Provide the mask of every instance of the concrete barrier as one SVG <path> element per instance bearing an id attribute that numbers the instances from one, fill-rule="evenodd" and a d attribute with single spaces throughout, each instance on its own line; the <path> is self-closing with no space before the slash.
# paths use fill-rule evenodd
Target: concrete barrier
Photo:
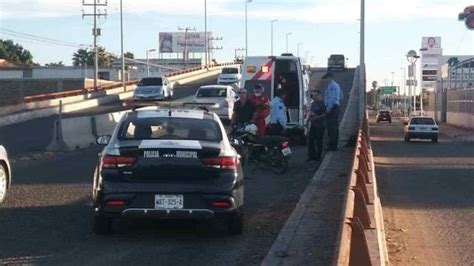
<path id="1" fill-rule="evenodd" d="M 53 138 L 50 144 L 47 148 L 47 150 L 52 151 L 68 151 L 83 148 L 89 147 L 95 143 L 96 137 L 93 133 L 93 121 L 89 115 L 85 117 L 80 117 L 65 119 L 59 119 L 55 121 L 54 131 Z"/>

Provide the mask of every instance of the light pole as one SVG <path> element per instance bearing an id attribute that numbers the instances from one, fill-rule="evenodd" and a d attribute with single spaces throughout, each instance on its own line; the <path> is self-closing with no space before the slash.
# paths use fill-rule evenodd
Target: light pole
<path id="1" fill-rule="evenodd" d="M 409 63 L 411 64 L 408 72 L 409 80 L 411 80 L 409 84 L 410 109 L 411 107 L 415 112 L 416 110 L 416 101 L 414 97 L 415 97 L 416 93 L 415 94 L 416 86 L 416 82 L 415 67 L 416 67 L 415 63 L 419 57 L 416 52 L 417 51 L 411 50 L 407 53 L 406 57 Z M 411 96 L 412 92 L 412 85 L 413 87 L 413 100 Z M 413 101 L 413 105 L 411 104 Z"/>
<path id="2" fill-rule="evenodd" d="M 298 59 L 300 55 L 300 46 L 304 45 L 302 44 L 304 43 L 298 43 L 297 46 L 297 55 Z"/>
<path id="3" fill-rule="evenodd" d="M 148 49 L 150 50 L 146 50 L 146 57 L 147 73 L 147 78 L 150 74 L 149 63 L 149 53 L 156 51 L 156 49 Z"/>
<path id="4" fill-rule="evenodd" d="M 275 55 L 274 54 L 273 46 L 274 42 L 274 22 L 275 22 L 279 21 L 277 19 L 273 19 L 272 21 L 271 19 L 271 56 Z"/>
<path id="5" fill-rule="evenodd" d="M 196 31 L 196 28 L 186 27 L 184 28 L 178 27 L 178 30 L 184 31 L 185 32 L 184 37 L 184 44 L 183 61 L 184 67 L 186 67 L 187 63 L 188 56 L 187 39 L 187 35 L 189 31 Z"/>
<path id="6" fill-rule="evenodd" d="M 208 53 L 209 50 L 208 45 L 207 27 L 207 0 L 204 0 L 204 9 L 205 23 L 204 21 L 205 27 L 205 60 L 206 70 L 209 70 Z"/>
<path id="7" fill-rule="evenodd" d="M 307 63 L 308 65 L 308 56 L 310 52 L 311 51 L 306 51 L 305 54 L 305 61 L 304 59 L 306 65 Z"/>
<path id="8" fill-rule="evenodd" d="M 287 33 L 286 34 L 286 53 L 290 52 L 289 51 L 288 46 L 288 42 L 289 36 L 293 33 L 289 32 Z"/>
<path id="9" fill-rule="evenodd" d="M 123 15 L 122 0 L 120 0 L 120 20 L 121 38 L 121 77 L 122 85 L 124 89 L 124 91 L 126 90 L 125 83 L 125 61 L 124 57 L 123 40 Z"/>
<path id="10" fill-rule="evenodd" d="M 250 3 L 254 0 L 246 0 L 245 5 L 245 41 L 246 57 L 248 56 L 248 3 Z"/>

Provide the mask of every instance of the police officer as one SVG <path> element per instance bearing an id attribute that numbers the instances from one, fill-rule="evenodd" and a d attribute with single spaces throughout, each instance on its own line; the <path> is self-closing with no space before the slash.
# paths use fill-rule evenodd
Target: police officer
<path id="1" fill-rule="evenodd" d="M 311 105 L 309 119 L 308 117 L 308 122 L 310 122 L 310 128 L 308 138 L 308 156 L 307 161 L 311 161 L 314 160 L 319 161 L 321 158 L 323 146 L 323 140 L 326 127 L 325 123 L 326 123 L 325 119 L 326 107 L 319 90 L 315 90 L 312 94 L 312 99 L 313 101 Z"/>
<path id="2" fill-rule="evenodd" d="M 326 117 L 326 121 L 329 140 L 329 146 L 327 150 L 332 151 L 337 150 L 338 146 L 339 132 L 338 125 L 339 111 L 339 107 L 341 103 L 343 98 L 343 94 L 340 87 L 338 83 L 335 82 L 333 74 L 329 72 L 322 77 L 323 80 L 328 82 L 327 84 L 327 88 L 325 92 Z"/>
<path id="3" fill-rule="evenodd" d="M 270 128 L 268 131 L 268 135 L 283 135 L 285 127 L 286 127 L 287 121 L 286 107 L 282 98 L 283 91 L 281 90 L 276 90 L 274 96 L 274 97 L 271 102 L 270 122 Z"/>

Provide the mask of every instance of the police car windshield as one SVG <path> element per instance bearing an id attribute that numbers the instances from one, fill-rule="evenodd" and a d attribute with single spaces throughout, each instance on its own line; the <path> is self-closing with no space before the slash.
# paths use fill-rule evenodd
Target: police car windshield
<path id="1" fill-rule="evenodd" d="M 226 97 L 227 95 L 227 89 L 225 88 L 200 88 L 197 94 L 197 98 L 220 97 Z"/>
<path id="2" fill-rule="evenodd" d="M 152 118 L 135 118 L 124 121 L 120 127 L 119 136 L 119 140 L 134 140 L 157 139 L 195 140 L 218 142 L 222 141 L 222 135 L 219 124 L 213 120 L 209 119 L 180 118 L 168 117 L 154 117 Z"/>

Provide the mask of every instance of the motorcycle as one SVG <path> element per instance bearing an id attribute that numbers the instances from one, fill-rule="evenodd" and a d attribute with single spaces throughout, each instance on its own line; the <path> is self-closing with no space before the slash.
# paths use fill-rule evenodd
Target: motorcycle
<path id="1" fill-rule="evenodd" d="M 287 138 L 279 136 L 257 136 L 254 126 L 250 125 L 247 125 L 242 128 L 233 129 L 230 138 L 231 144 L 241 156 L 241 160 L 243 167 L 251 164 L 265 168 L 270 168 L 274 173 L 279 174 L 285 173 L 288 167 L 288 161 L 291 154 L 291 150 L 289 146 L 289 142 Z M 252 131 L 248 129 L 252 127 Z"/>

